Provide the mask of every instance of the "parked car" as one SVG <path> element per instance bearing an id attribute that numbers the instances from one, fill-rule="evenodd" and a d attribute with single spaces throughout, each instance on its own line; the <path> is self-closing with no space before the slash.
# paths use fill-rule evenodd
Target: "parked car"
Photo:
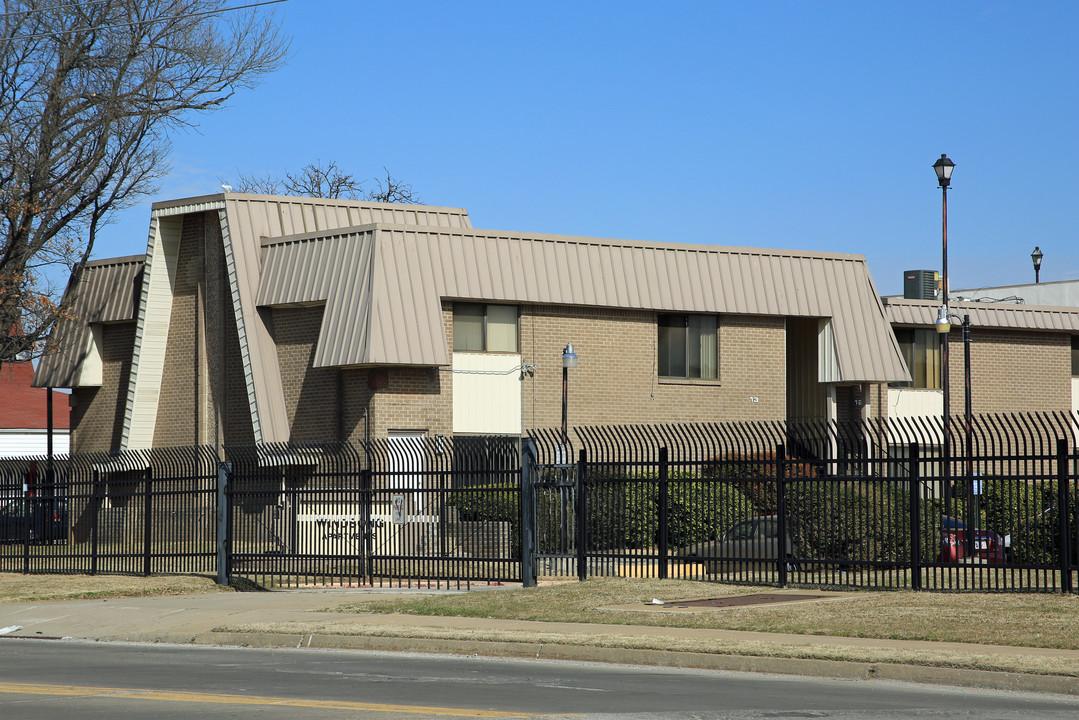
<path id="1" fill-rule="evenodd" d="M 0 542 L 27 542 L 31 543 L 48 542 L 67 539 L 67 500 L 60 498 L 33 498 L 29 504 L 30 518 L 26 516 L 27 503 L 21 499 L 9 503 L 0 507 Z"/>
<path id="2" fill-rule="evenodd" d="M 714 574 L 745 569 L 763 569 L 774 565 L 774 561 L 778 556 L 778 519 L 775 515 L 754 517 L 735 524 L 715 540 L 695 544 L 679 549 L 676 554 L 687 563 L 704 561 L 707 574 Z M 791 542 L 788 537 L 786 544 L 787 571 L 794 571 L 799 568 L 792 560 Z M 772 562 L 747 563 L 743 561 L 756 559 L 765 560 Z"/>
<path id="3" fill-rule="evenodd" d="M 982 562 L 992 564 L 1004 564 L 1006 560 L 1006 543 L 995 531 L 977 528 L 973 529 L 974 555 L 972 559 L 968 554 L 968 529 L 962 520 L 943 515 L 940 553 L 936 561 L 946 563 L 969 562 Z"/>

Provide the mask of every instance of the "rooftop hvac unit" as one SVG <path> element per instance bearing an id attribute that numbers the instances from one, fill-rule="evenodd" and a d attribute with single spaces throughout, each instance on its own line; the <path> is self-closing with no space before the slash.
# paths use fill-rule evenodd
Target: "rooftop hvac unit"
<path id="1" fill-rule="evenodd" d="M 904 299 L 933 300 L 939 298 L 939 273 L 931 270 L 913 270 L 904 272 Z"/>

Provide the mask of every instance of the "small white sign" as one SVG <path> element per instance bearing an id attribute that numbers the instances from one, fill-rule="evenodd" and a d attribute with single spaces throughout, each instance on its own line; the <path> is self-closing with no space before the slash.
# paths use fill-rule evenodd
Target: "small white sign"
<path id="1" fill-rule="evenodd" d="M 402 525 L 406 523 L 405 502 L 405 495 L 401 494 L 391 496 L 391 522 L 396 525 Z"/>

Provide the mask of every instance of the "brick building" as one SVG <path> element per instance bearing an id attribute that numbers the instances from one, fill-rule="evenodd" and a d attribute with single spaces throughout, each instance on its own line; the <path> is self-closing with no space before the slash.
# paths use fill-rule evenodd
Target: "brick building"
<path id="1" fill-rule="evenodd" d="M 48 390 L 32 387 L 34 369 L 30 361 L 17 361 L 0 364 L 0 457 L 43 456 L 47 454 L 49 442 Z M 68 396 L 64 393 L 52 391 L 52 449 L 55 454 L 66 454 L 69 449 L 69 419 Z"/>
<path id="2" fill-rule="evenodd" d="M 1079 413 L 1079 306 L 1039 306 L 1013 303 L 951 300 L 948 309 L 955 317 L 969 316 L 970 324 L 971 405 L 973 414 L 1068 410 Z M 912 376 L 909 382 L 893 382 L 888 390 L 887 415 L 894 418 L 928 416 L 939 417 L 943 410 L 941 344 L 935 327 L 940 301 L 884 297 L 886 315 L 893 328 Z M 965 385 L 965 350 L 961 328 L 953 317 L 949 337 L 949 379 L 952 413 L 963 412 Z"/>
<path id="3" fill-rule="evenodd" d="M 188 445 L 480 434 L 512 435 L 561 423 L 562 347 L 572 342 L 580 364 L 569 372 L 568 413 L 573 425 L 871 416 L 887 412 L 887 384 L 911 380 L 862 256 L 613 240 L 477 230 L 461 209 L 226 193 L 153 205 L 146 255 L 93 261 L 75 291 L 74 317 L 59 326 L 34 382 L 39 386 L 70 387 L 74 452 Z"/>

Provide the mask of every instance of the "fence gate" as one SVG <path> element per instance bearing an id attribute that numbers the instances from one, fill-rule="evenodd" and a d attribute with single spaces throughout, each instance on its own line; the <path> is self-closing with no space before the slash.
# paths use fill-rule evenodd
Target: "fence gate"
<path id="1" fill-rule="evenodd" d="M 573 464 L 538 464 L 532 466 L 531 499 L 531 525 L 533 540 L 533 571 L 536 576 L 573 576 L 578 574 L 579 523 L 577 515 L 578 509 L 578 467 Z"/>
<path id="2" fill-rule="evenodd" d="M 373 516 L 370 474 L 362 468 L 362 456 L 348 448 L 280 448 L 268 447 L 232 452 L 231 472 L 228 479 L 228 577 L 246 580 L 261 587 L 298 586 L 356 586 L 370 582 L 369 559 L 377 525 L 383 524 Z"/>

